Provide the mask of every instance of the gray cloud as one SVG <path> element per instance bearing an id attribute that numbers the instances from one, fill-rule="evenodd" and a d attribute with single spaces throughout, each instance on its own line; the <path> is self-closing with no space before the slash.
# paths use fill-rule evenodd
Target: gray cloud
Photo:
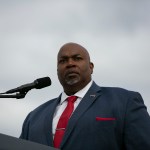
<path id="1" fill-rule="evenodd" d="M 0 93 L 10 89 L 32 81 L 38 78 L 46 76 L 50 76 L 52 80 L 52 86 L 41 90 L 33 90 L 28 93 L 25 99 L 21 100 L 7 99 L 1 99 L 0 104 L 0 118 L 1 122 L 0 129 L 1 133 L 7 134 L 15 136 L 19 136 L 24 118 L 31 110 L 48 100 L 59 95 L 62 89 L 57 79 L 56 62 L 57 53 L 60 47 L 65 43 L 70 41 L 77 42 L 87 48 L 91 55 L 91 59 L 95 65 L 93 78 L 100 86 L 120 86 L 132 90 L 139 91 L 142 95 L 150 113 L 149 91 L 150 87 L 150 79 L 149 81 L 150 71 L 149 66 L 150 64 L 149 53 L 150 45 L 149 41 L 150 31 L 150 1 L 146 0 L 141 1 L 137 0 L 124 1 L 118 0 L 113 1 L 105 0 L 106 1 L 99 0 L 89 1 L 85 0 L 81 1 L 72 1 L 68 0 L 62 1 L 57 0 L 55 1 L 41 0 L 33 1 L 0 1 L 0 53 L 0 67 L 1 71 L 0 82 Z"/>

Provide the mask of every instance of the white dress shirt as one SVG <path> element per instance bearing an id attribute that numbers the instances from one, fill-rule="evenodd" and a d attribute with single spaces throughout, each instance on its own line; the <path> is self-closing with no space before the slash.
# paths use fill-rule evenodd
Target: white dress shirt
<path id="1" fill-rule="evenodd" d="M 61 115 L 65 109 L 67 105 L 67 100 L 66 102 L 67 97 L 68 97 L 70 96 L 66 95 L 66 93 L 62 92 L 61 99 L 61 100 L 58 106 L 57 106 L 54 114 L 52 128 L 53 136 L 54 138 L 54 136 L 58 122 Z M 93 81 L 90 81 L 83 89 L 74 94 L 74 96 L 77 96 L 78 97 L 74 104 L 74 110 L 75 110 L 80 102 L 91 86 Z"/>

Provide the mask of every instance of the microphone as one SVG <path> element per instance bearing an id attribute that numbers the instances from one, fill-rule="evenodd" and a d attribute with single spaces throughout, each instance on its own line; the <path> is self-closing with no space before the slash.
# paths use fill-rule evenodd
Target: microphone
<path id="1" fill-rule="evenodd" d="M 27 92 L 32 89 L 35 88 L 35 89 L 39 89 L 44 88 L 51 85 L 51 81 L 49 77 L 44 77 L 42 78 L 36 79 L 34 82 L 23 85 L 13 89 L 9 90 L 4 93 L 8 94 L 10 93 L 21 92 L 19 93 L 23 92 Z"/>

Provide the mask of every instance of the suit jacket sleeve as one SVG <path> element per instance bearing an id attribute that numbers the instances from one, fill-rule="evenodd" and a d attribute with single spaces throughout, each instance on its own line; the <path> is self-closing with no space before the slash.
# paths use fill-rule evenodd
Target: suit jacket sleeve
<path id="1" fill-rule="evenodd" d="M 140 94 L 138 93 L 134 93 L 130 100 L 129 98 L 126 110 L 125 124 L 124 137 L 125 149 L 128 150 L 150 150 L 150 117 L 147 111 L 142 98 Z"/>
<path id="2" fill-rule="evenodd" d="M 22 128 L 22 130 L 21 134 L 19 138 L 23 139 L 28 140 L 29 124 L 29 119 L 30 113 L 29 113 L 24 121 Z"/>

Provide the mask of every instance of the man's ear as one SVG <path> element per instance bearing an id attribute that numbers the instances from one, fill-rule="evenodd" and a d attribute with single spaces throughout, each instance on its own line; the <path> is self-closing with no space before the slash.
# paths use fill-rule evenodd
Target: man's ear
<path id="1" fill-rule="evenodd" d="M 91 75 L 93 73 L 94 65 L 91 61 L 90 63 Z"/>

